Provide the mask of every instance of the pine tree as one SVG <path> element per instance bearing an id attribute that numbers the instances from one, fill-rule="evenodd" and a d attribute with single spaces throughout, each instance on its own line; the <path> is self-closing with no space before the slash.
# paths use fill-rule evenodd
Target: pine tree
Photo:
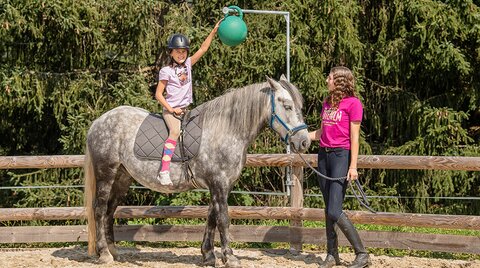
<path id="1" fill-rule="evenodd" d="M 305 117 L 310 129 L 319 127 L 322 101 L 327 94 L 325 78 L 332 66 L 345 65 L 354 71 L 357 81 L 357 88 L 365 108 L 365 116 L 362 125 L 361 154 L 440 155 L 479 156 L 480 126 L 480 53 L 479 2 L 470 0 L 446 1 L 427 0 L 353 1 L 276 0 L 272 1 L 237 1 L 237 5 L 245 9 L 290 11 L 291 65 L 291 81 L 302 91 L 305 101 Z M 192 51 L 196 51 L 217 21 L 223 16 L 224 1 L 194 1 L 192 5 L 179 1 L 126 0 L 114 1 L 66 1 L 8 0 L 0 4 L 0 154 L 8 155 L 83 154 L 85 135 L 90 123 L 104 112 L 119 105 L 139 106 L 156 113 L 161 109 L 152 96 L 158 72 L 167 54 L 165 45 L 170 34 L 180 32 L 190 37 Z M 216 37 L 205 57 L 198 62 L 193 71 L 195 106 L 225 93 L 227 89 L 263 81 L 266 75 L 277 78 L 286 72 L 286 21 L 282 16 L 245 14 L 244 18 L 249 30 L 247 41 L 236 47 L 224 46 Z M 479 214 L 479 203 L 460 203 L 434 198 L 445 196 L 479 196 L 480 187 L 479 172 L 366 170 L 364 174 L 367 191 L 372 194 L 415 196 L 414 201 L 372 200 L 378 208 L 419 212 Z M 0 191 L 0 206 L 77 206 L 82 204 L 81 189 L 68 189 Z M 82 185 L 82 169 L 65 170 L 30 170 L 0 171 L 1 185 Z M 246 168 L 236 189 L 284 191 L 282 169 L 269 168 Z M 190 194 L 167 197 L 150 191 L 132 192 L 128 194 L 127 203 L 164 204 L 183 198 L 195 202 L 203 199 Z M 254 153 L 284 153 L 285 147 L 276 134 L 267 130 L 255 142 L 248 151 Z M 271 199 L 255 201 L 242 195 L 234 200 L 246 204 L 284 202 Z M 307 172 L 306 191 L 318 193 L 315 176 Z M 313 145 L 309 153 L 316 153 L 317 145 Z M 348 203 L 349 208 L 358 208 L 356 203 Z"/>

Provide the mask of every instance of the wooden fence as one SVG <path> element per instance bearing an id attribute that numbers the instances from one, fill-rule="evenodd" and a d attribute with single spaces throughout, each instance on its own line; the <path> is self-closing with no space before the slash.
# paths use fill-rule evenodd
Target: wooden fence
<path id="1" fill-rule="evenodd" d="M 302 220 L 324 221 L 324 209 L 303 208 L 303 168 L 305 164 L 299 156 L 283 154 L 247 155 L 247 166 L 293 166 L 293 183 L 291 194 L 290 207 L 229 207 L 229 214 L 232 219 L 281 219 L 290 220 L 290 226 L 253 226 L 233 225 L 230 229 L 232 241 L 245 242 L 288 242 L 296 249 L 301 249 L 302 243 L 315 244 L 324 244 L 326 240 L 324 228 L 302 228 Z M 366 247 L 409 249 L 480 254 L 480 237 L 476 236 L 373 231 L 359 231 Z M 480 230 L 480 216 L 419 214 L 405 213 L 373 213 L 361 211 L 346 211 L 354 223 L 396 226 L 425 227 L 472 230 Z M 359 156 L 358 168 L 387 169 L 423 169 L 480 171 L 480 157 L 436 157 L 406 156 Z M 64 242 L 87 241 L 86 225 L 75 225 L 77 226 L 0 227 L 0 243 Z M 204 226 L 184 225 L 175 226 L 165 225 L 127 225 L 115 226 L 115 235 L 117 240 L 134 241 L 202 241 Z M 148 206 L 124 206 L 118 208 L 115 214 L 115 218 L 206 218 L 207 206 L 162 207 Z M 72 220 L 85 218 L 84 208 L 78 207 L 61 208 L 0 208 L 0 221 L 57 220 Z M 8 156 L 0 157 L 0 169 L 39 168 L 65 168 L 82 167 L 85 156 L 71 155 L 62 156 Z M 316 155 L 302 155 L 312 166 L 316 166 Z M 339 245 L 350 245 L 345 237 L 340 234 Z"/>

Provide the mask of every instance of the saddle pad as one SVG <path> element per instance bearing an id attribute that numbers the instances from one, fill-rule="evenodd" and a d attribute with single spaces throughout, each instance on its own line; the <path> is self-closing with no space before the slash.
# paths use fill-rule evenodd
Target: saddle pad
<path id="1" fill-rule="evenodd" d="M 137 158 L 151 160 L 162 160 L 164 143 L 168 136 L 168 129 L 166 124 L 161 115 L 150 113 L 144 120 L 137 132 L 134 147 L 134 152 Z M 187 161 L 196 156 L 200 146 L 202 130 L 202 125 L 203 119 L 198 108 L 198 107 L 186 114 L 182 123 L 183 134 L 184 157 L 183 161 Z M 177 140 L 177 145 L 171 162 L 177 162 L 182 161 L 181 156 L 181 143 Z"/>

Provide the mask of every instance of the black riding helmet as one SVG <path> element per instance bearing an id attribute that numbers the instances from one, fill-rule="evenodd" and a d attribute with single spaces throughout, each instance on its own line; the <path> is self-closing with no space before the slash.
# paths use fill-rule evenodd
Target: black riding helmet
<path id="1" fill-rule="evenodd" d="M 187 37 L 181 34 L 174 34 L 170 36 L 168 40 L 168 46 L 167 44 L 168 49 L 184 48 L 188 50 L 189 50 L 189 41 Z"/>

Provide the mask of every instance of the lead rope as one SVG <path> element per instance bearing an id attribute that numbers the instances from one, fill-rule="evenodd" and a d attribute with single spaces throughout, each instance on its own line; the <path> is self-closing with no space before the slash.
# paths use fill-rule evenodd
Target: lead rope
<path id="1" fill-rule="evenodd" d="M 354 195 L 360 204 L 368 210 L 373 213 L 378 213 L 371 208 L 366 195 L 361 184 L 358 180 L 358 179 L 353 181 L 356 183 L 350 183 L 350 181 L 347 182 L 351 185 L 351 189 Z M 296 152 L 300 157 L 312 171 L 313 171 L 318 175 L 328 180 L 337 181 L 344 179 L 347 179 L 347 176 L 340 177 L 336 178 L 329 177 L 321 173 L 316 169 L 311 166 L 302 156 L 300 153 Z M 354 184 L 358 189 L 359 195 L 355 189 Z"/>

